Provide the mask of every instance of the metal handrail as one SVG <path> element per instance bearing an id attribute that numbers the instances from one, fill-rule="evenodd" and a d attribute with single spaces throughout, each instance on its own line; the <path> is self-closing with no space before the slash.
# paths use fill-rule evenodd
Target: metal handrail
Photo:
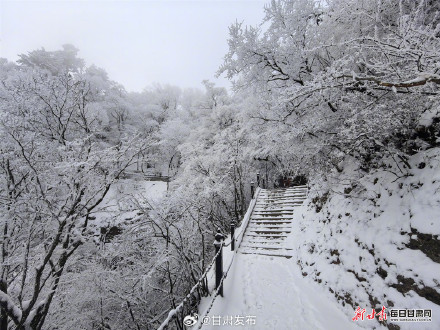
<path id="1" fill-rule="evenodd" d="M 217 257 L 221 252 L 221 248 L 213 258 L 211 262 L 208 266 L 205 271 L 194 286 L 177 307 L 169 311 L 167 318 L 165 319 L 157 330 L 164 330 L 168 324 L 174 317 L 183 306 L 186 301 L 191 297 L 192 293 L 194 293 L 196 289 L 200 286 L 207 275 L 209 271 L 212 267 Z"/>
<path id="2" fill-rule="evenodd" d="M 214 293 L 212 298 L 211 303 L 208 309 L 204 314 L 205 315 L 210 311 L 222 285 L 231 267 L 236 254 L 241 244 L 243 237 L 248 225 L 259 195 L 262 188 L 258 187 L 255 193 L 255 198 L 252 199 L 249 206 L 241 225 L 240 233 L 237 236 L 237 249 L 235 249 L 233 256 L 228 266 L 228 268 L 221 278 L 220 284 Z M 183 306 L 186 301 L 190 298 L 192 293 L 201 285 L 215 262 L 217 256 L 221 253 L 222 249 L 220 249 L 213 258 L 211 262 L 207 267 L 205 271 L 194 286 L 177 307 L 169 311 L 167 318 L 164 320 L 157 330 L 165 330 L 169 323 L 176 315 Z M 240 241 L 238 243 L 238 237 L 241 235 Z M 198 329 L 199 329 L 204 325 L 201 323 Z M 230 243 L 223 246 L 228 246 L 231 242 Z"/>
<path id="3" fill-rule="evenodd" d="M 203 316 L 198 318 L 201 322 L 197 329 L 201 329 L 203 326 L 203 319 L 210 311 L 213 305 L 215 300 L 219 294 L 221 288 L 233 263 L 235 257 L 241 244 L 243 237 L 248 225 L 259 195 L 261 190 L 262 189 L 258 187 L 255 193 L 255 198 L 251 200 L 248 210 L 242 222 L 241 231 L 241 239 L 239 243 L 237 239 L 237 248 L 234 252 L 230 262 L 227 269 L 224 273 L 216 290 L 213 295 L 211 302 L 208 308 L 202 315 Z"/>

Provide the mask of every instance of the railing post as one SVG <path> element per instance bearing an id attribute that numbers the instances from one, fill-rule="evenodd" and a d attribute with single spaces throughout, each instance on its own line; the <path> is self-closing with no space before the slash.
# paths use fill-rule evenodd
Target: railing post
<path id="1" fill-rule="evenodd" d="M 257 187 L 260 187 L 260 174 L 261 173 L 257 172 Z"/>
<path id="2" fill-rule="evenodd" d="M 253 200 L 254 196 L 254 183 L 255 182 L 251 181 L 251 197 Z"/>
<path id="3" fill-rule="evenodd" d="M 235 247 L 235 222 L 233 219 L 231 222 L 231 251 L 234 251 Z"/>
<path id="4" fill-rule="evenodd" d="M 217 255 L 215 263 L 216 283 L 216 290 L 219 289 L 219 293 L 223 298 L 223 284 L 220 285 L 221 280 L 223 275 L 222 250 L 224 236 L 225 235 L 221 234 L 220 229 L 218 229 L 216 234 L 214 243 L 215 249 L 215 254 Z"/>

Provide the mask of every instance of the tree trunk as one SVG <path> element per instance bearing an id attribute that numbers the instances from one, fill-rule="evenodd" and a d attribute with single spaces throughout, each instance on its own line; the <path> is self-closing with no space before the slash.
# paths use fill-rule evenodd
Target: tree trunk
<path id="1" fill-rule="evenodd" d="M 6 311 L 3 309 L 1 309 L 0 320 L 0 330 L 8 330 L 8 317 Z M 4 280 L 0 280 L 0 290 L 5 293 L 7 293 L 7 284 Z"/>

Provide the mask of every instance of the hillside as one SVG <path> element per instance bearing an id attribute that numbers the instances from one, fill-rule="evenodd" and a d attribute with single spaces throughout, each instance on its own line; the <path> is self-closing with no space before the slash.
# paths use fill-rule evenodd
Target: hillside
<path id="1" fill-rule="evenodd" d="M 353 315 L 358 306 L 366 309 L 366 313 L 371 313 L 371 307 L 380 310 L 384 305 L 388 310 L 392 308 L 415 309 L 432 309 L 432 324 L 398 324 L 401 328 L 428 327 L 432 329 L 440 327 L 440 319 L 435 315 L 440 315 L 440 199 L 439 195 L 440 183 L 440 159 L 439 148 L 433 148 L 410 157 L 408 164 L 411 168 L 402 168 L 408 175 L 397 176 L 399 169 L 397 164 L 388 160 L 389 168 L 376 170 L 363 175 L 354 168 L 350 168 L 333 178 L 331 182 L 316 183 L 301 211 L 294 214 L 297 224 L 290 238 L 290 243 L 295 246 L 297 261 L 302 270 L 303 276 L 312 279 L 331 292 L 339 300 L 347 315 Z M 372 320 L 358 321 L 359 324 L 369 328 L 374 325 Z M 395 328 L 392 324 L 388 328 Z"/>

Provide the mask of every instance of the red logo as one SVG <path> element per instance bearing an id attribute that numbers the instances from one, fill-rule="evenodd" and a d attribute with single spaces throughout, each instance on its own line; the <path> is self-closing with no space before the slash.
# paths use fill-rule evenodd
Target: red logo
<path id="1" fill-rule="evenodd" d="M 387 315 L 385 311 L 387 307 L 383 306 L 381 311 L 378 313 L 376 313 L 375 309 L 372 309 L 372 313 L 366 315 L 366 319 L 371 320 L 378 316 L 378 321 L 382 321 L 387 319 Z M 355 312 L 355 316 L 351 319 L 354 321 L 358 321 L 359 320 L 364 321 L 364 314 L 366 313 L 366 309 L 361 309 L 358 305 L 358 307 Z"/>

